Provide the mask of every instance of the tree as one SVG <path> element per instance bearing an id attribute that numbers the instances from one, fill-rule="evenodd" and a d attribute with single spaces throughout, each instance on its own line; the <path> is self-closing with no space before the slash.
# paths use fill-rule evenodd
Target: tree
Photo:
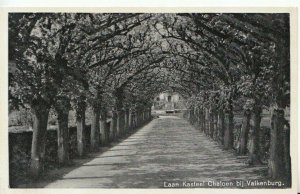
<path id="1" fill-rule="evenodd" d="M 10 36 L 10 45 L 11 59 L 13 55 L 16 61 L 17 67 L 10 89 L 12 95 L 17 96 L 23 104 L 28 104 L 31 108 L 34 120 L 33 129 L 32 149 L 31 154 L 31 172 L 34 177 L 38 176 L 44 169 L 45 144 L 48 116 L 50 108 L 53 104 L 61 81 L 57 76 L 59 76 L 59 70 L 56 62 L 55 53 L 50 50 L 55 48 L 55 39 L 53 35 L 57 29 L 52 29 L 52 16 L 48 14 L 33 14 L 15 13 L 10 15 L 9 19 L 11 22 L 10 30 L 15 32 L 10 34 L 18 34 L 13 40 Z M 15 21 L 19 19 L 19 23 Z"/>

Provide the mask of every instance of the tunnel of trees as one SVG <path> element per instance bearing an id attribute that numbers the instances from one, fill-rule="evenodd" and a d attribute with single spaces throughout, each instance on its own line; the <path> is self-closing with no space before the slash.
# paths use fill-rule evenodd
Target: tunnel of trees
<path id="1" fill-rule="evenodd" d="M 85 112 L 88 106 L 92 108 L 92 117 L 90 141 L 91 150 L 97 150 L 98 147 L 118 138 L 127 130 L 140 125 L 151 118 L 151 107 L 153 99 L 160 91 L 171 90 L 180 93 L 186 100 L 188 110 L 184 116 L 210 138 L 218 143 L 226 150 L 235 149 L 236 154 L 248 156 L 248 165 L 257 165 L 262 163 L 262 145 L 261 114 L 264 109 L 272 110 L 268 167 L 269 178 L 290 180 L 291 176 L 289 121 L 284 117 L 290 104 L 290 37 L 289 14 L 238 14 L 228 13 L 222 14 L 212 13 L 149 14 L 135 13 L 118 14 L 78 13 L 9 13 L 9 62 L 15 62 L 17 68 L 9 77 L 9 108 L 15 110 L 22 106 L 30 109 L 34 119 L 30 171 L 32 175 L 38 177 L 43 173 L 47 124 L 50 109 L 54 109 L 58 116 L 58 160 L 61 165 L 69 161 L 68 134 L 68 115 L 70 110 L 76 111 L 77 139 L 77 156 L 84 156 L 87 150 L 84 136 L 85 124 Z M 243 108 L 243 119 L 238 141 L 239 146 L 234 149 L 234 110 L 237 105 Z M 112 111 L 112 119 L 109 131 L 105 125 L 108 111 Z"/>

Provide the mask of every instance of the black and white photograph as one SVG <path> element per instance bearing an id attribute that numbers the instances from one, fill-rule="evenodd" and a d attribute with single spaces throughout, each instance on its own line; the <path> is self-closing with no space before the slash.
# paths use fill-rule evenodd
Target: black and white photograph
<path id="1" fill-rule="evenodd" d="M 292 13 L 288 10 L 277 12 L 181 12 L 62 12 L 41 12 L 17 11 L 8 13 L 8 57 L 8 154 L 9 188 L 88 188 L 133 189 L 137 188 L 180 189 L 214 189 L 225 190 L 261 189 L 288 190 L 295 186 L 292 174 L 297 165 L 293 159 L 298 157 L 296 153 L 291 151 L 293 136 L 297 135 L 297 126 L 291 124 L 291 102 L 291 68 L 292 64 L 291 53 Z"/>

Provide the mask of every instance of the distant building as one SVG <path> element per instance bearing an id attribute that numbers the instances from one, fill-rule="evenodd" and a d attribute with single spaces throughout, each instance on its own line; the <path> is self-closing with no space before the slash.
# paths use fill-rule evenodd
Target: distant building
<path id="1" fill-rule="evenodd" d="M 184 104 L 183 102 L 184 100 L 180 94 L 176 92 L 171 92 L 167 91 L 159 94 L 153 99 L 153 104 L 152 109 L 154 110 L 158 110 L 173 111 L 176 109 L 180 109 L 184 108 Z"/>

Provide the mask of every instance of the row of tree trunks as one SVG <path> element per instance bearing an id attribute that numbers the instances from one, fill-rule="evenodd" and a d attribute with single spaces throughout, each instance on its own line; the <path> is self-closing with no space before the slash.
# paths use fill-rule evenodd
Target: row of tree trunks
<path id="1" fill-rule="evenodd" d="M 270 155 L 268 166 L 269 166 L 269 177 L 273 179 L 286 180 L 290 184 L 291 174 L 290 140 L 290 130 L 288 121 L 284 117 L 285 113 L 283 108 L 273 108 L 271 120 L 271 132 L 270 147 L 269 151 Z M 198 125 L 201 130 L 209 137 L 220 142 L 221 145 L 223 145 L 225 150 L 233 149 L 233 141 L 234 143 L 233 130 L 234 127 L 233 122 L 233 113 L 232 106 L 228 106 L 224 112 L 221 108 L 217 113 L 211 106 L 210 109 L 204 108 L 199 108 L 195 113 L 194 108 L 190 108 L 187 113 L 188 120 L 192 123 Z M 263 159 L 264 149 L 264 140 L 265 132 L 261 126 L 261 118 L 262 108 L 258 101 L 256 102 L 252 111 L 248 110 L 244 111 L 239 142 L 239 146 L 237 150 L 237 154 L 244 155 L 248 153 L 248 163 L 252 165 L 261 164 Z M 252 125 L 251 122 L 251 116 L 252 118 Z"/>
<path id="2" fill-rule="evenodd" d="M 112 118 L 110 124 L 110 128 L 107 128 L 106 119 L 106 113 L 105 109 L 101 109 L 100 114 L 100 132 L 101 144 L 105 145 L 106 144 L 110 141 L 112 141 L 122 136 L 125 132 L 140 126 L 151 119 L 151 110 L 149 113 L 148 109 L 143 109 L 135 111 L 128 109 L 123 110 L 115 111 L 112 112 Z"/>
<path id="3" fill-rule="evenodd" d="M 112 119 L 109 125 L 107 124 L 106 109 L 98 104 L 92 107 L 92 111 L 91 136 L 90 135 L 91 143 L 91 150 L 96 152 L 100 145 L 107 145 L 109 142 L 114 140 L 121 135 L 123 135 L 125 130 L 133 129 L 140 126 L 151 119 L 151 110 L 150 108 L 134 111 L 129 109 L 114 111 L 113 110 Z M 33 103 L 31 107 L 33 118 L 33 132 L 31 154 L 30 174 L 34 177 L 38 178 L 42 174 L 44 170 L 45 150 L 47 129 L 49 112 L 51 106 L 42 100 Z M 53 105 L 57 114 L 58 126 L 57 132 L 58 150 L 58 161 L 59 165 L 64 165 L 69 163 L 69 132 L 68 119 L 70 108 L 71 108 L 70 99 L 64 96 L 59 96 Z M 85 132 L 86 127 L 85 118 L 85 114 L 87 105 L 84 96 L 80 96 L 76 104 L 76 115 L 77 137 L 77 152 L 79 157 L 84 157 L 87 152 Z"/>
<path id="4" fill-rule="evenodd" d="M 215 110 L 213 106 L 209 108 L 199 108 L 197 112 L 196 111 L 196 116 L 198 120 L 197 125 L 199 125 L 199 128 L 204 131 L 206 135 L 217 141 L 222 145 L 224 145 L 224 149 L 232 149 L 234 140 L 233 135 L 233 115 L 232 106 L 229 106 L 229 109 L 226 110 L 226 112 L 222 109 Z M 259 131 L 260 125 L 260 118 L 261 110 L 257 110 L 253 115 L 254 119 L 254 128 L 252 129 L 250 126 L 251 113 L 248 109 L 244 112 L 244 116 L 242 124 L 241 135 L 239 141 L 240 141 L 240 145 L 237 151 L 240 154 L 246 154 L 247 152 L 248 137 L 251 139 L 249 141 L 257 142 L 258 144 L 259 140 L 257 140 L 248 136 L 250 131 L 255 129 L 255 130 Z M 188 115 L 190 121 L 193 121 L 193 115 L 194 117 L 193 111 L 189 110 Z M 256 138 L 258 138 L 260 134 L 254 133 L 252 134 L 256 134 Z M 256 154 L 256 148 L 252 149 Z M 258 145 L 257 149 L 259 149 Z"/>
<path id="5" fill-rule="evenodd" d="M 196 112 L 194 107 L 190 107 L 190 108 L 187 112 L 186 116 L 191 123 L 198 125 L 199 129 L 205 133 L 209 137 L 223 145 L 225 150 L 233 149 L 233 144 L 234 140 L 233 131 L 234 124 L 233 123 L 233 116 L 234 118 L 231 100 L 229 98 L 228 106 L 226 110 L 220 109 L 216 109 L 215 105 L 211 105 L 209 108 L 205 107 L 198 107 Z M 247 143 L 247 138 L 243 140 Z M 250 125 L 248 122 L 248 129 Z M 247 131 L 244 132 L 247 133 Z"/>

